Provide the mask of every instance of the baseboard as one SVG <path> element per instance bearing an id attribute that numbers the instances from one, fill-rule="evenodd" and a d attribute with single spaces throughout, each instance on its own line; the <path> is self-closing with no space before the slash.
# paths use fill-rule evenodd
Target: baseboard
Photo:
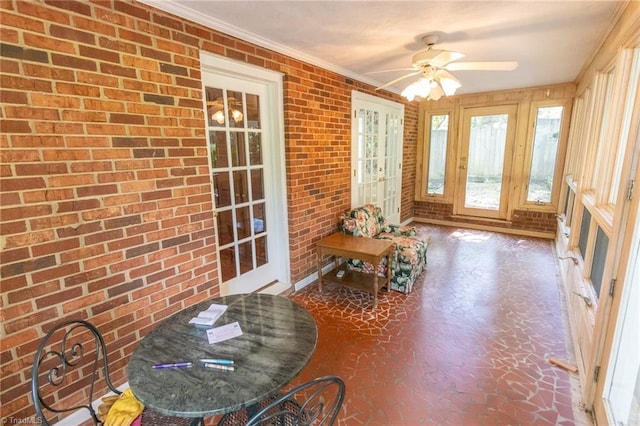
<path id="1" fill-rule="evenodd" d="M 315 272 L 302 280 L 294 284 L 295 291 L 298 291 L 304 288 L 310 284 L 318 280 L 318 274 L 319 273 Z M 331 262 L 322 269 L 322 273 L 325 274 L 335 268 L 335 262 Z"/>
<path id="2" fill-rule="evenodd" d="M 290 288 L 290 285 L 279 281 L 276 281 L 256 291 L 259 293 L 275 295 L 281 294 Z"/>
<path id="3" fill-rule="evenodd" d="M 555 233 L 544 232 L 540 231 L 532 231 L 487 225 L 440 220 L 436 219 L 412 218 L 409 223 L 414 222 L 460 228 L 479 230 L 496 232 L 508 234 L 549 239 L 555 239 Z"/>

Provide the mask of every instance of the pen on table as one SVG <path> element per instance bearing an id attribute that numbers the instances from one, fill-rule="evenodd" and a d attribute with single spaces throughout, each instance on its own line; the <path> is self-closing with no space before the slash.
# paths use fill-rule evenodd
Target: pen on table
<path id="1" fill-rule="evenodd" d="M 210 363 L 224 365 L 233 365 L 234 363 L 234 361 L 229 359 L 201 359 L 199 360 L 203 363 Z"/>
<path id="2" fill-rule="evenodd" d="M 192 367 L 193 364 L 190 362 L 178 362 L 176 363 L 169 363 L 157 364 L 153 365 L 154 369 L 173 368 Z"/>
<path id="3" fill-rule="evenodd" d="M 235 367 L 233 366 L 225 365 L 210 363 L 203 363 L 203 367 L 205 368 L 209 368 L 227 371 L 235 371 Z"/>

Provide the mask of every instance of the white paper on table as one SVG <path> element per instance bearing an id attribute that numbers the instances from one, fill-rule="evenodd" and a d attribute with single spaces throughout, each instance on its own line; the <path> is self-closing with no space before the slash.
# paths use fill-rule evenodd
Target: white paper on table
<path id="1" fill-rule="evenodd" d="M 207 335 L 209 344 L 217 343 L 233 338 L 243 335 L 239 322 L 235 322 L 218 327 L 207 330 Z"/>
<path id="2" fill-rule="evenodd" d="M 189 322 L 191 324 L 208 326 L 212 326 L 217 320 L 227 309 L 227 305 L 211 304 L 208 309 L 199 313 L 197 317 L 192 318 Z"/>

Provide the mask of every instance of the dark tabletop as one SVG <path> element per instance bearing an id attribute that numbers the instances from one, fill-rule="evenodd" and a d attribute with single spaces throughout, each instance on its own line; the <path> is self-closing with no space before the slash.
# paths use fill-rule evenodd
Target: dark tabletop
<path id="1" fill-rule="evenodd" d="M 166 415 L 186 417 L 203 417 L 230 412 L 257 402 L 275 393 L 294 378 L 307 363 L 314 351 L 317 339 L 317 327 L 309 312 L 285 297 L 254 293 L 249 294 L 226 296 L 206 301 L 177 313 L 161 323 L 141 340 L 131 357 L 128 366 L 128 383 L 135 396 L 147 407 Z M 228 309 L 213 325 L 217 327 L 238 321 L 242 330 L 243 335 L 219 343 L 209 344 L 205 329 L 187 323 L 200 312 L 207 309 L 211 303 L 228 305 Z M 236 371 L 225 371 L 202 368 L 200 358 L 225 358 L 235 360 Z M 153 369 L 154 364 L 180 361 L 193 362 L 192 368 Z"/>

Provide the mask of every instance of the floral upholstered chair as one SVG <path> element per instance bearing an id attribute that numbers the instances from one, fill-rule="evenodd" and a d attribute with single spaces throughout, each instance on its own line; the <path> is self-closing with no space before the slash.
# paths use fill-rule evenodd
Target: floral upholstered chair
<path id="1" fill-rule="evenodd" d="M 361 207 L 355 208 L 341 215 L 341 229 L 343 233 L 353 236 L 393 240 L 395 248 L 392 258 L 392 266 L 391 289 L 405 293 L 411 292 L 414 282 L 426 266 L 426 256 L 429 239 L 421 239 L 416 237 L 416 227 L 388 224 L 382 215 L 381 208 L 368 204 Z M 347 262 L 348 268 L 373 274 L 373 265 L 357 259 L 349 259 Z M 387 268 L 386 258 L 380 263 L 378 272 L 379 276 L 385 277 Z"/>

